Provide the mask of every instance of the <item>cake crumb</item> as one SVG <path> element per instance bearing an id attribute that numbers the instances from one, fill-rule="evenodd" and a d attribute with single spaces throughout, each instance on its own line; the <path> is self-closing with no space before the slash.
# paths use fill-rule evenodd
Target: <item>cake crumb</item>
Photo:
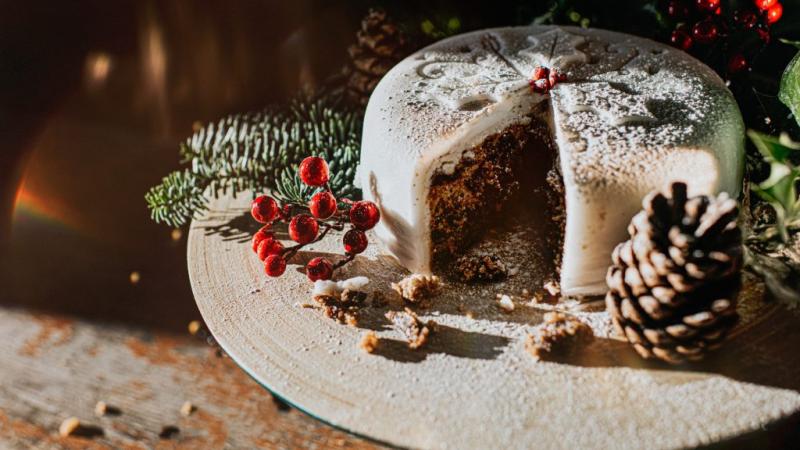
<path id="1" fill-rule="evenodd" d="M 379 339 L 377 335 L 374 331 L 367 331 L 363 336 L 360 342 L 359 347 L 368 353 L 372 353 L 378 348 L 379 344 Z"/>
<path id="2" fill-rule="evenodd" d="M 561 292 L 559 283 L 558 283 L 554 280 L 548 280 L 543 286 L 543 287 L 550 295 L 555 297 L 559 296 Z"/>
<path id="3" fill-rule="evenodd" d="M 591 342 L 594 336 L 591 327 L 579 320 L 559 312 L 549 312 L 544 315 L 544 322 L 534 328 L 533 332 L 528 334 L 525 345 L 529 353 L 538 361 L 552 357 L 567 356 L 575 352 L 578 348 Z"/>
<path id="4" fill-rule="evenodd" d="M 103 401 L 98 401 L 95 406 L 94 411 L 94 412 L 97 417 L 101 417 L 106 415 L 108 411 L 108 405 Z"/>
<path id="5" fill-rule="evenodd" d="M 416 314 L 408 308 L 405 308 L 403 312 L 391 311 L 384 315 L 394 324 L 395 328 L 402 332 L 407 339 L 409 348 L 413 350 L 419 349 L 426 344 L 430 337 L 436 330 L 437 325 L 435 321 L 422 322 Z"/>
<path id="6" fill-rule="evenodd" d="M 461 278 L 467 282 L 477 281 L 484 282 L 499 281 L 507 276 L 509 272 L 504 262 L 497 255 L 484 255 L 476 256 L 466 255 L 459 258 L 456 262 L 456 269 Z"/>
<path id="7" fill-rule="evenodd" d="M 184 416 L 188 416 L 192 414 L 196 409 L 193 404 L 189 401 L 185 401 L 187 402 L 184 402 L 180 409 L 180 413 Z"/>
<path id="8" fill-rule="evenodd" d="M 81 425 L 81 423 L 79 419 L 75 417 L 69 417 L 62 422 L 59 427 L 59 435 L 62 437 L 68 437 L 74 434 L 78 430 Z"/>
<path id="9" fill-rule="evenodd" d="M 499 299 L 497 303 L 498 307 L 505 312 L 509 313 L 514 311 L 515 306 L 511 298 L 507 295 L 503 294 Z"/>
<path id="10" fill-rule="evenodd" d="M 441 282 L 439 277 L 434 275 L 412 274 L 398 282 L 391 284 L 392 289 L 396 291 L 404 300 L 413 303 L 418 303 L 427 298 L 435 296 L 439 291 L 441 287 Z"/>
<path id="11" fill-rule="evenodd" d="M 346 288 L 337 295 L 319 294 L 314 295 L 314 300 L 322 306 L 326 317 L 332 318 L 340 323 L 357 327 L 359 312 L 368 294 Z"/>

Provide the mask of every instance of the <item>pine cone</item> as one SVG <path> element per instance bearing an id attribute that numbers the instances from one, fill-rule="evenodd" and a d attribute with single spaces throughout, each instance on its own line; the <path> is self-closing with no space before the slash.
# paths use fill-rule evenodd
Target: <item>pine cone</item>
<path id="1" fill-rule="evenodd" d="M 661 193 L 652 193 L 643 200 L 644 209 L 633 218 L 628 229 L 631 239 L 615 247 L 612 257 L 613 263 L 607 274 L 608 291 L 606 303 L 617 331 L 624 335 L 643 358 L 657 358 L 674 364 L 702 359 L 706 352 L 718 348 L 737 319 L 736 302 L 741 283 L 741 271 L 743 259 L 742 235 L 737 225 L 738 205 L 724 193 L 716 197 L 700 196 L 687 199 L 687 188 L 685 183 L 673 183 L 669 197 Z"/>
<path id="2" fill-rule="evenodd" d="M 407 39 L 404 34 L 384 11 L 371 9 L 362 21 L 361 28 L 356 34 L 357 42 L 348 48 L 350 62 L 345 70 L 346 82 L 345 92 L 349 100 L 355 104 L 365 106 L 372 92 L 380 79 L 396 64 L 406 56 L 410 50 Z"/>

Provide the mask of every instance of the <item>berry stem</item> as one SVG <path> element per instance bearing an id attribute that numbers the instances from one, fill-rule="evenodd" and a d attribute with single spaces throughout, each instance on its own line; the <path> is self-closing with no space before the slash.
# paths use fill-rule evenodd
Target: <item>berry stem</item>
<path id="1" fill-rule="evenodd" d="M 356 255 L 348 253 L 347 255 L 346 253 L 346 258 L 340 260 L 333 265 L 333 269 L 334 271 L 339 268 L 340 268 L 350 262 L 354 259 Z"/>

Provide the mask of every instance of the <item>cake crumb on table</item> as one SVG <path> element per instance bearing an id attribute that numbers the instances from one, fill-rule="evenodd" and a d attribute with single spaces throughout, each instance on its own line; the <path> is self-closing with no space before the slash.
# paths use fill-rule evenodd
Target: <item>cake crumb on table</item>
<path id="1" fill-rule="evenodd" d="M 359 344 L 359 347 L 368 353 L 373 353 L 378 347 L 380 342 L 377 334 L 373 331 L 368 331 L 363 335 L 361 340 Z"/>
<path id="2" fill-rule="evenodd" d="M 103 401 L 98 401 L 95 406 L 94 412 L 97 417 L 101 417 L 106 415 L 108 411 L 108 405 Z"/>
<path id="3" fill-rule="evenodd" d="M 537 360 L 547 359 L 551 357 L 566 356 L 576 351 L 580 346 L 585 345 L 592 341 L 594 337 L 591 327 L 577 319 L 559 312 L 549 312 L 544 315 L 544 322 L 534 328 L 533 332 L 528 335 L 525 345 L 529 353 Z"/>
<path id="4" fill-rule="evenodd" d="M 543 286 L 543 287 L 547 293 L 554 297 L 559 296 L 561 292 L 560 289 L 560 285 L 554 280 L 548 280 Z"/>
<path id="5" fill-rule="evenodd" d="M 192 414 L 196 409 L 194 405 L 189 401 L 185 401 L 187 402 L 184 402 L 180 409 L 180 413 L 184 416 L 188 416 Z"/>
<path id="6" fill-rule="evenodd" d="M 427 298 L 433 297 L 440 291 L 441 285 L 441 281 L 439 277 L 434 275 L 412 274 L 396 283 L 391 284 L 392 289 L 396 291 L 403 299 L 411 303 L 418 303 Z"/>
<path id="7" fill-rule="evenodd" d="M 395 328 L 403 333 L 408 342 L 409 348 L 413 350 L 420 348 L 426 344 L 431 334 L 435 332 L 437 324 L 431 320 L 427 322 L 422 322 L 416 314 L 408 308 L 403 311 L 389 311 L 385 316 L 394 324 Z"/>
<path id="8" fill-rule="evenodd" d="M 60 425 L 58 430 L 61 437 L 68 437 L 74 434 L 78 430 L 81 425 L 81 423 L 79 419 L 75 417 L 71 417 L 64 420 Z"/>

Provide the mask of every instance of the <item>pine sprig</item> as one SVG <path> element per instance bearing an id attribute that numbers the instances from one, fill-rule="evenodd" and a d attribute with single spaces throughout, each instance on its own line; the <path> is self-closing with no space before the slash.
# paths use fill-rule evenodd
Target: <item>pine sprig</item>
<path id="1" fill-rule="evenodd" d="M 270 107 L 260 112 L 232 115 L 207 125 L 188 138 L 180 147 L 181 162 L 187 168 L 172 173 L 163 179 L 161 184 L 150 189 L 145 198 L 154 221 L 174 226 L 183 225 L 196 214 L 205 210 L 208 202 L 206 195 L 217 197 L 226 194 L 236 195 L 244 191 L 261 192 L 270 189 L 279 200 L 290 203 L 305 203 L 315 191 L 298 180 L 296 167 L 302 159 L 308 156 L 319 156 L 328 161 L 332 173 L 336 174 L 330 181 L 331 189 L 351 198 L 359 194 L 353 183 L 360 152 L 362 113 L 341 108 L 336 101 L 323 97 L 313 99 L 302 95 L 283 107 Z"/>

